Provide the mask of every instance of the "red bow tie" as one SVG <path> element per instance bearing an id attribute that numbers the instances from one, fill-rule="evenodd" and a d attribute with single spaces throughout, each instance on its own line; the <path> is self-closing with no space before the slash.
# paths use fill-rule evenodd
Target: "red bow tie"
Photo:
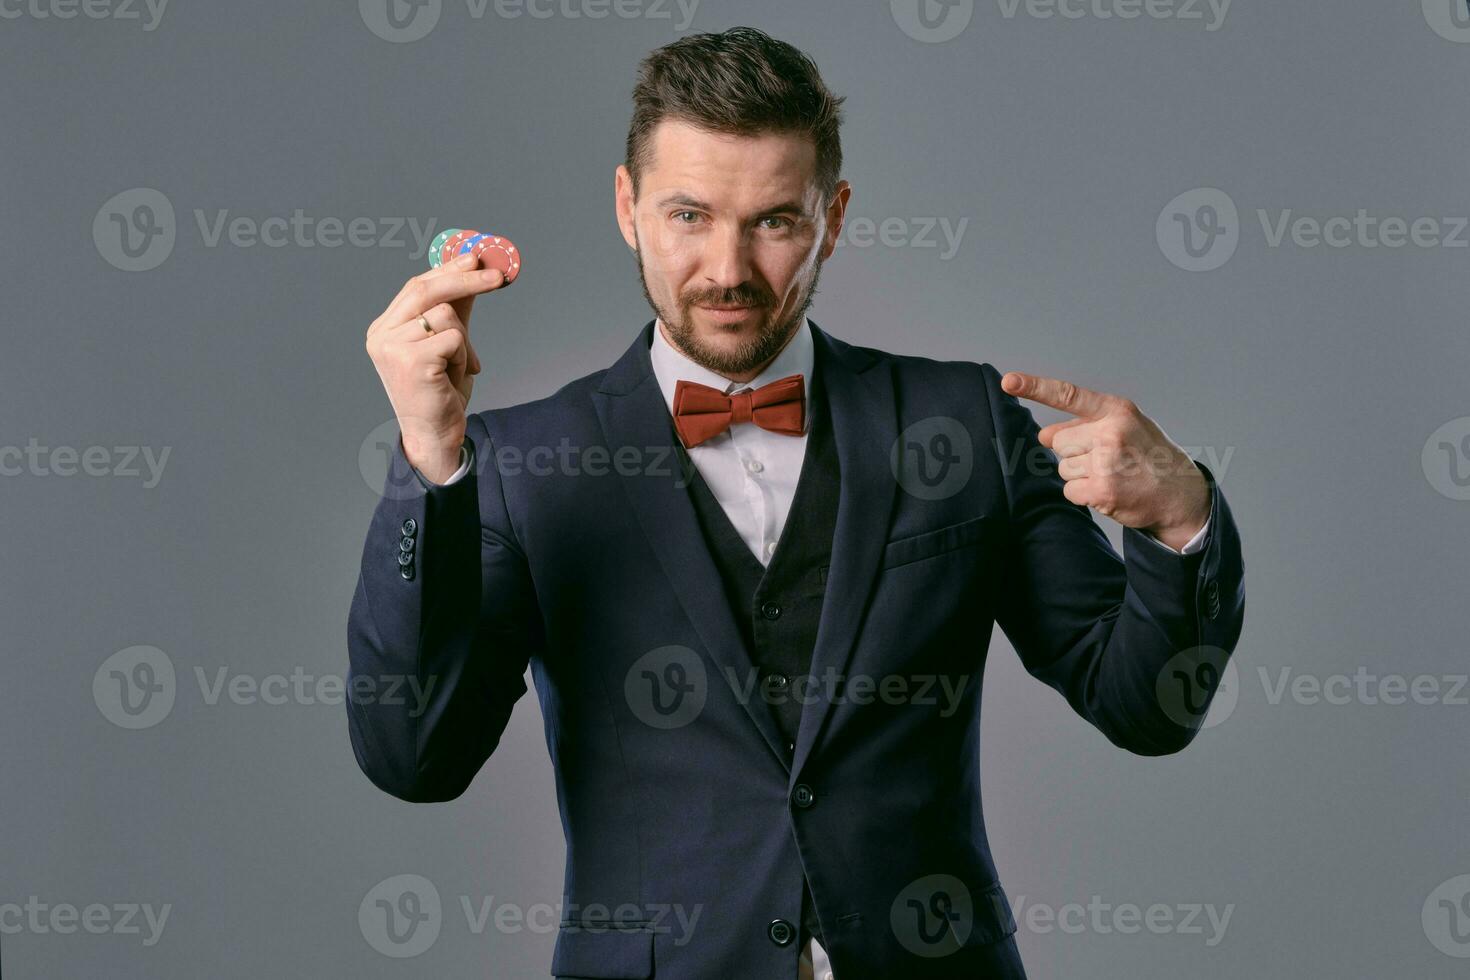
<path id="1" fill-rule="evenodd" d="M 765 430 L 798 437 L 804 430 L 805 395 L 803 376 L 798 373 L 774 381 L 753 390 L 729 395 L 709 386 L 685 380 L 677 380 L 673 402 L 675 426 L 687 449 L 692 448 L 727 430 L 732 423 L 752 422 Z"/>

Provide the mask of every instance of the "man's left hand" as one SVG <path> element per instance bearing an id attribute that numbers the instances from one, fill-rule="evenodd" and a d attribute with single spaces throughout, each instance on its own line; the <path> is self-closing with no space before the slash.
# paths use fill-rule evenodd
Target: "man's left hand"
<path id="1" fill-rule="evenodd" d="M 1077 416 L 1039 429 L 1039 442 L 1056 454 L 1067 500 L 1089 507 L 1127 527 L 1147 532 L 1177 552 L 1205 525 L 1210 513 L 1209 483 L 1192 459 L 1129 399 L 1084 388 L 1067 381 L 1013 371 L 1005 374 L 1000 382 L 1007 393 L 1053 407 Z"/>

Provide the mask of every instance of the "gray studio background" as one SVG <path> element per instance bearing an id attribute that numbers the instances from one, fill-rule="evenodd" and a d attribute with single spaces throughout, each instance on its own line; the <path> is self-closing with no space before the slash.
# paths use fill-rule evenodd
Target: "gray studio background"
<path id="1" fill-rule="evenodd" d="M 514 237 L 527 264 L 516 287 L 478 302 L 472 334 L 485 364 L 472 410 L 529 401 L 615 361 L 650 315 L 614 221 L 612 195 L 637 59 L 680 35 L 750 23 L 808 51 L 847 104 L 844 140 L 852 229 L 825 270 L 812 318 L 841 339 L 896 351 L 1044 373 L 1129 396 L 1218 473 L 1245 540 L 1247 606 L 1231 704 L 1183 755 L 1147 760 L 1116 750 L 1022 668 L 997 628 L 986 678 L 982 768 L 990 838 L 1034 978 L 1459 977 L 1470 953 L 1470 766 L 1466 760 L 1465 558 L 1470 548 L 1467 174 L 1470 18 L 1443 0 L 1347 5 L 1326 0 L 1201 2 L 1035 4 L 773 2 L 429 3 L 399 32 L 378 3 L 248 4 L 176 0 L 166 6 L 7 0 L 0 4 L 0 257 L 0 464 L 0 623 L 0 963 L 8 978 L 541 977 L 548 969 L 561 884 L 564 850 L 535 692 L 521 700 L 500 748 L 460 801 L 410 806 L 380 793 L 356 770 L 341 704 L 312 694 L 346 672 L 345 620 L 381 472 L 371 464 L 390 409 L 362 345 L 365 328 L 424 258 L 402 221 L 490 228 Z M 400 874 L 427 878 L 443 903 L 436 940 L 412 959 L 379 953 L 358 917 L 373 888 Z M 172 708 L 130 729 L 106 697 L 109 657 L 173 667 Z M 1297 220 L 1354 216 L 1417 226 L 1417 241 L 1385 246 L 1374 223 L 1319 244 Z M 1165 906 L 1173 925 L 1123 931 L 1117 908 Z M 128 256 L 117 222 L 160 231 Z"/>

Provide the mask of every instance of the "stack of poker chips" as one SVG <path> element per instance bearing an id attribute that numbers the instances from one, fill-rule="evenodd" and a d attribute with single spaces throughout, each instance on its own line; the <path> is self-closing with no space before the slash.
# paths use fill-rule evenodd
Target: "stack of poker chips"
<path id="1" fill-rule="evenodd" d="M 521 265 L 519 252 L 513 243 L 504 237 L 482 233 L 474 230 L 452 228 L 441 231 L 432 241 L 428 254 L 430 268 L 436 268 L 462 254 L 471 254 L 483 258 L 484 268 L 501 270 L 507 285 L 516 278 Z"/>

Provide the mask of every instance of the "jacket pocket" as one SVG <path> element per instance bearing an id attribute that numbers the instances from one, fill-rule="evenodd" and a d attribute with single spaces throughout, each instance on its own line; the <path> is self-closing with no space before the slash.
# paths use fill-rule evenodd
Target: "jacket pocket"
<path id="1" fill-rule="evenodd" d="M 631 923 L 591 925 L 563 924 L 558 933 L 550 972 L 557 977 L 584 978 L 599 980 L 646 980 L 653 975 L 653 950 L 654 932 L 646 925 Z"/>
<path id="2" fill-rule="evenodd" d="M 991 515 L 985 514 L 968 520 L 897 539 L 888 541 L 883 553 L 882 568 L 888 568 L 910 563 L 975 544 L 986 534 L 991 522 Z"/>

